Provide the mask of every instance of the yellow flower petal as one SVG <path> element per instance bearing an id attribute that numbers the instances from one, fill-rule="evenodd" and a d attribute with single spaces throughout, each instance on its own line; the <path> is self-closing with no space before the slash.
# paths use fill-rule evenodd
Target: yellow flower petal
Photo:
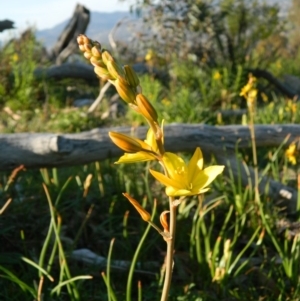
<path id="1" fill-rule="evenodd" d="M 126 153 L 122 156 L 121 156 L 117 162 L 115 162 L 116 164 L 127 163 L 131 163 L 142 162 L 156 159 L 155 155 L 147 152 L 145 152 L 141 151 L 143 152 L 131 153 Z"/>
<path id="2" fill-rule="evenodd" d="M 180 179 L 182 174 L 183 176 L 186 172 L 186 166 L 184 160 L 180 157 L 172 153 L 168 152 L 166 152 L 163 157 L 163 162 L 168 172 L 170 178 L 175 179 Z"/>
<path id="3" fill-rule="evenodd" d="M 164 185 L 167 186 L 177 187 L 177 189 L 180 189 L 182 187 L 182 183 L 168 177 L 164 175 L 163 174 L 150 169 L 149 170 L 153 177 L 154 177 L 160 182 Z"/>
<path id="4" fill-rule="evenodd" d="M 150 127 L 147 133 L 147 136 L 145 142 L 146 144 L 150 145 L 153 151 L 158 152 L 157 142 L 156 141 L 154 133 L 151 127 Z"/>
<path id="5" fill-rule="evenodd" d="M 215 166 L 210 166 L 201 171 L 194 180 L 193 182 L 193 186 L 198 187 L 201 189 L 204 188 L 210 184 L 217 176 L 223 172 L 224 168 L 224 166 L 213 165 Z"/>
<path id="6" fill-rule="evenodd" d="M 202 153 L 199 147 L 197 147 L 187 167 L 188 173 L 187 175 L 188 179 L 189 182 L 193 182 L 193 180 L 196 176 L 200 169 L 201 171 L 203 167 L 203 158 Z"/>
<path id="7" fill-rule="evenodd" d="M 166 187 L 166 194 L 169 196 L 175 196 L 173 197 L 180 196 L 189 196 L 194 194 L 189 190 L 181 189 L 177 189 L 171 186 L 167 186 L 169 187 Z"/>

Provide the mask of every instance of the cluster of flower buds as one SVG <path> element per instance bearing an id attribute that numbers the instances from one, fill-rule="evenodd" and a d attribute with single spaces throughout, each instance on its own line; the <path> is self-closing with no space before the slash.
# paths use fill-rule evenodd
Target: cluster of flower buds
<path id="1" fill-rule="evenodd" d="M 164 155 L 164 145 L 163 132 L 158 123 L 158 115 L 155 109 L 146 97 L 142 92 L 139 79 L 132 67 L 128 65 L 121 66 L 108 50 L 102 48 L 99 42 L 93 41 L 84 35 L 79 35 L 77 39 L 80 49 L 94 67 L 94 71 L 99 77 L 112 83 L 120 96 L 130 107 L 143 116 L 149 123 L 151 130 L 149 130 L 145 141 L 122 134 L 110 131 L 109 136 L 113 142 L 127 153 L 125 154 L 122 162 L 129 162 L 134 158 L 138 161 L 156 160 Z M 167 235 L 168 229 L 167 212 L 162 212 L 161 221 L 164 231 L 161 231 L 156 225 L 152 223 L 150 214 L 133 198 L 127 193 L 122 194 L 129 200 L 139 213 L 144 221 L 148 222 L 164 236 Z M 154 141 L 150 138 L 153 137 Z"/>
<path id="2" fill-rule="evenodd" d="M 100 43 L 91 40 L 84 35 L 79 35 L 77 39 L 78 45 L 79 43 L 79 48 L 94 67 L 94 72 L 101 78 L 105 80 L 109 80 L 113 84 L 114 84 L 119 94 L 124 101 L 130 104 L 134 104 L 137 102 L 135 100 L 137 92 L 140 90 L 139 81 L 138 77 L 132 67 L 127 65 L 123 67 L 120 65 L 118 63 L 108 50 L 102 49 Z"/>
<path id="3" fill-rule="evenodd" d="M 86 35 L 79 35 L 77 39 L 79 46 L 79 48 L 94 67 L 94 72 L 102 79 L 110 81 L 115 87 L 121 98 L 133 109 L 145 117 L 157 135 L 157 140 L 162 140 L 162 133 L 158 125 L 158 114 L 147 98 L 141 93 L 142 91 L 139 79 L 136 73 L 130 65 L 121 66 L 114 57 L 110 54 L 108 50 L 102 48 L 99 42 L 90 40 Z"/>

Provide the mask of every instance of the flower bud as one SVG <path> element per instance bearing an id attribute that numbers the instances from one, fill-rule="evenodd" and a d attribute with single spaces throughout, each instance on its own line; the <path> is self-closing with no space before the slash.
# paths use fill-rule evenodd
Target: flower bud
<path id="1" fill-rule="evenodd" d="M 85 58 L 89 60 L 92 56 L 93 55 L 89 52 L 84 52 L 84 54 L 83 54 Z"/>
<path id="2" fill-rule="evenodd" d="M 102 59 L 105 65 L 107 65 L 107 62 L 110 61 L 114 61 L 114 59 L 110 53 L 106 50 L 103 50 L 102 53 Z"/>
<path id="3" fill-rule="evenodd" d="M 141 113 L 144 117 L 150 121 L 158 122 L 157 121 L 158 116 L 155 109 L 145 96 L 142 94 L 138 94 L 136 97 L 136 103 Z"/>
<path id="4" fill-rule="evenodd" d="M 91 51 L 94 57 L 96 58 L 100 58 L 102 57 L 101 48 L 101 44 L 100 47 L 94 46 L 92 47 Z"/>
<path id="5" fill-rule="evenodd" d="M 124 80 L 120 78 L 118 78 L 114 83 L 115 86 L 118 93 L 123 100 L 128 103 L 135 103 L 136 94 L 133 90 L 129 85 L 126 85 Z"/>
<path id="6" fill-rule="evenodd" d="M 100 59 L 95 57 L 96 56 L 92 56 L 90 59 L 91 64 L 95 67 L 98 67 L 96 66 L 103 68 L 107 70 L 106 66 L 104 64 L 101 59 L 100 57 Z"/>
<path id="7" fill-rule="evenodd" d="M 130 85 L 134 88 L 136 88 L 139 84 L 140 82 L 138 77 L 136 73 L 130 65 L 125 65 L 124 67 L 125 75 L 126 79 Z"/>
<path id="8" fill-rule="evenodd" d="M 85 52 L 85 48 L 84 45 L 79 44 L 79 47 L 80 51 Z"/>
<path id="9" fill-rule="evenodd" d="M 117 79 L 119 77 L 124 77 L 125 75 L 123 69 L 114 61 L 107 61 L 107 62 L 106 66 L 109 72 L 114 79 Z"/>
<path id="10" fill-rule="evenodd" d="M 77 37 L 77 42 L 80 46 L 81 45 L 85 44 L 85 36 L 81 34 Z"/>
<path id="11" fill-rule="evenodd" d="M 148 212 L 140 205 L 138 201 L 137 201 L 133 198 L 127 193 L 123 193 L 123 194 L 130 202 L 135 208 L 141 216 L 144 221 L 149 222 L 151 220 L 151 216 L 149 212 Z"/>
<path id="12" fill-rule="evenodd" d="M 99 66 L 95 66 L 94 71 L 100 78 L 108 80 L 112 80 L 114 79 L 109 73 L 107 69 Z"/>
<path id="13" fill-rule="evenodd" d="M 126 152 L 131 153 L 135 153 L 143 150 L 142 146 L 137 139 L 131 137 L 120 133 L 114 132 L 109 132 L 109 135 L 114 144 L 115 144 L 120 148 Z"/>
<path id="14" fill-rule="evenodd" d="M 86 52 L 90 52 L 91 54 L 91 50 L 93 46 L 91 45 L 93 44 L 88 43 L 83 45 L 85 46 L 84 47 Z"/>

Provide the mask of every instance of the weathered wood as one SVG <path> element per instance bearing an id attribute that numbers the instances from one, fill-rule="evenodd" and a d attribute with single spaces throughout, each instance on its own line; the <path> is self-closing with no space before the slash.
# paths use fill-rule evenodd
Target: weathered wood
<path id="1" fill-rule="evenodd" d="M 142 127 L 135 129 L 127 127 L 97 129 L 77 134 L 25 133 L 0 135 L 0 170 L 11 170 L 22 164 L 27 168 L 54 167 L 77 165 L 120 156 L 123 152 L 112 144 L 108 136 L 108 131 L 115 131 L 133 135 L 142 139 L 146 136 L 147 127 Z M 248 171 L 241 162 L 235 158 L 235 148 L 248 148 L 251 144 L 248 126 L 225 126 L 215 127 L 202 124 L 189 125 L 185 124 L 171 124 L 164 127 L 166 150 L 174 152 L 186 151 L 193 152 L 199 145 L 206 157 L 214 156 L 219 164 L 225 164 L 227 172 L 232 171 L 236 179 L 241 175 L 243 185 L 249 185 L 249 177 L 254 184 L 253 170 Z M 300 141 L 300 125 L 257 125 L 255 129 L 257 147 L 267 147 L 278 146 L 286 139 L 287 144 Z M 260 192 L 269 195 L 272 200 L 283 201 L 281 205 L 287 207 L 290 212 L 295 212 L 297 200 L 297 191 L 265 177 L 260 184 Z"/>
<path id="2" fill-rule="evenodd" d="M 262 78 L 266 79 L 269 83 L 273 84 L 282 94 L 292 99 L 299 99 L 299 96 L 298 91 L 289 86 L 286 85 L 278 79 L 271 73 L 266 70 L 258 69 L 249 69 L 248 71 L 252 73 L 255 77 Z"/>
<path id="3" fill-rule="evenodd" d="M 60 166 L 67 166 L 86 163 L 105 159 L 109 157 L 118 157 L 122 152 L 112 144 L 108 136 L 108 131 L 116 131 L 127 134 L 131 133 L 140 138 L 144 138 L 146 134 L 146 127 L 140 127 L 135 129 L 127 127 L 118 127 L 116 128 L 100 128 L 85 132 L 73 134 L 35 133 L 0 134 L 0 170 L 5 170 L 12 169 L 22 164 L 29 168 Z M 197 146 L 201 147 L 205 155 L 212 154 L 216 156 L 230 156 L 234 154 L 236 146 L 241 149 L 251 147 L 251 142 L 248 127 L 235 125 L 214 127 L 202 124 L 189 125 L 185 124 L 171 124 L 164 127 L 166 149 L 175 152 L 185 151 L 190 152 L 194 151 Z M 287 144 L 293 141 L 299 141 L 300 133 L 300 125 L 257 125 L 255 128 L 257 147 L 266 147 L 279 146 L 288 135 Z"/>
<path id="4" fill-rule="evenodd" d="M 77 4 L 73 15 L 71 19 L 57 41 L 52 50 L 50 56 L 54 61 L 55 59 L 56 64 L 60 64 L 64 62 L 71 54 L 76 52 L 78 48 L 77 39 L 78 34 L 84 34 L 86 30 L 89 23 L 90 17 L 90 11 L 82 5 Z"/>

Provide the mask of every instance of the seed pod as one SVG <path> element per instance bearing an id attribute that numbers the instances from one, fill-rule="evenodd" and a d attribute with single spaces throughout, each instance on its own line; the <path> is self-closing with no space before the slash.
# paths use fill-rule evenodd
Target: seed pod
<path id="1" fill-rule="evenodd" d="M 129 84 L 134 88 L 136 88 L 139 84 L 140 82 L 138 77 L 136 73 L 130 65 L 124 65 L 125 77 Z"/>

